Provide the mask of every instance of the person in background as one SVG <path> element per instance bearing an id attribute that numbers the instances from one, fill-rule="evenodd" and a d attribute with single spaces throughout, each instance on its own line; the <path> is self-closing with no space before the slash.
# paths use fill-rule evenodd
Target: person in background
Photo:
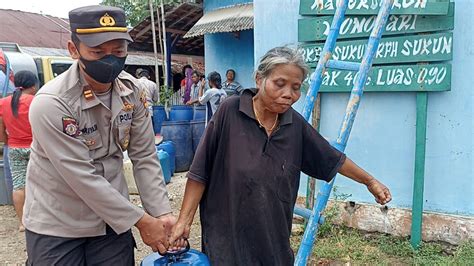
<path id="1" fill-rule="evenodd" d="M 0 141 L 3 141 L 9 145 L 9 154 L 8 154 L 11 170 L 13 185 L 13 202 L 16 213 L 20 222 L 19 230 L 24 232 L 24 227 L 22 221 L 24 201 L 25 201 L 25 183 L 27 166 L 29 161 L 32 138 L 31 127 L 28 118 L 30 106 L 36 92 L 36 84 L 38 80 L 35 74 L 30 71 L 20 71 L 15 74 L 14 80 L 16 89 L 11 96 L 6 97 L 2 101 L 0 109 Z"/>
<path id="2" fill-rule="evenodd" d="M 136 245 L 131 229 L 136 225 L 144 243 L 156 251 L 166 252 L 171 228 L 175 221 L 170 205 L 161 167 L 155 149 L 152 125 L 146 103 L 146 92 L 138 80 L 123 70 L 128 52 L 128 45 L 132 40 L 128 32 L 125 13 L 121 8 L 99 5 L 79 7 L 69 12 L 69 21 L 71 29 L 71 40 L 67 42 L 70 55 L 75 61 L 68 70 L 43 86 L 31 104 L 30 117 L 33 140 L 26 181 L 26 195 L 23 219 L 29 265 L 135 265 L 134 249 Z M 123 169 L 123 151 L 127 151 L 133 165 L 133 175 L 138 188 L 143 208 L 131 203 Z"/>
<path id="3" fill-rule="evenodd" d="M 154 103 L 158 101 L 159 92 L 156 83 L 150 80 L 150 75 L 147 69 L 138 68 L 136 71 L 136 76 L 143 86 L 145 90 L 146 94 L 147 108 L 150 114 L 150 116 L 153 116 L 153 107 Z"/>
<path id="4" fill-rule="evenodd" d="M 212 117 L 216 112 L 219 106 L 222 102 L 227 96 L 226 92 L 222 89 L 221 80 L 221 75 L 217 72 L 214 71 L 208 74 L 208 80 L 210 89 L 206 90 L 203 95 L 199 97 L 199 103 L 207 106 L 206 111 L 206 125 L 210 121 Z"/>
<path id="5" fill-rule="evenodd" d="M 9 78 L 6 77 L 7 68 L 6 63 L 6 56 L 0 48 L 0 90 L 3 96 L 3 90 L 5 90 L 5 95 L 11 94 L 15 91 L 14 80 L 14 76 L 12 76 L 13 71 L 10 68 L 9 74 Z M 5 142 L 3 146 L 3 161 L 4 163 L 3 172 L 5 179 L 5 183 L 6 183 L 8 203 L 10 203 L 12 199 L 13 184 L 12 180 L 11 173 L 8 156 L 9 153 L 8 144 Z M 6 98 L 1 98 L 0 101 L 1 102 Z"/>
<path id="6" fill-rule="evenodd" d="M 235 70 L 231 69 L 228 69 L 226 72 L 226 80 L 223 84 L 222 87 L 226 92 L 229 96 L 234 95 L 240 95 L 243 89 L 243 88 L 239 83 L 235 81 L 235 74 L 236 76 Z"/>
<path id="7" fill-rule="evenodd" d="M 205 79 L 201 79 L 201 75 L 198 71 L 194 70 L 192 74 L 192 81 L 193 83 L 191 87 L 190 100 L 185 104 L 190 105 L 194 105 L 199 103 L 199 97 L 203 96 L 203 92 L 205 85 Z"/>
<path id="8" fill-rule="evenodd" d="M 185 68 L 185 78 L 182 83 L 181 86 L 182 99 L 182 103 L 185 104 L 191 99 L 191 88 L 193 84 L 192 77 L 193 69 L 189 67 L 190 68 Z"/>
<path id="9" fill-rule="evenodd" d="M 202 236 L 202 250 L 209 258 L 212 265 L 294 265 L 294 255 L 289 242 L 292 225 L 293 211 L 297 196 L 301 171 L 308 175 L 329 182 L 338 172 L 364 185 L 379 204 L 386 204 L 392 199 L 388 188 L 328 143 L 302 116 L 291 107 L 299 98 L 301 94 L 300 88 L 308 72 L 302 56 L 295 50 L 285 47 L 277 47 L 268 51 L 261 59 L 254 76 L 258 90 L 257 94 L 245 89 L 240 97 L 231 97 L 222 103 L 217 112 L 209 123 L 198 147 L 189 172 L 180 214 L 170 239 L 174 249 L 184 245 L 182 238 L 187 238 L 198 204 L 200 209 Z"/>

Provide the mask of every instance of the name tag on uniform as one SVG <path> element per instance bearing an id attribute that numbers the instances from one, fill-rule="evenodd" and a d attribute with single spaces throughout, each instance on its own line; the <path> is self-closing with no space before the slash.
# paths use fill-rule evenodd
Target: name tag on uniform
<path id="1" fill-rule="evenodd" d="M 132 119 L 132 113 L 121 113 L 120 115 L 119 113 L 118 120 L 119 124 L 121 124 L 125 122 L 131 121 Z"/>
<path id="2" fill-rule="evenodd" d="M 81 132 L 84 134 L 88 134 L 86 135 L 93 133 L 93 132 L 97 131 L 97 124 L 92 125 L 94 126 L 88 127 L 86 127 L 82 129 L 81 128 Z"/>

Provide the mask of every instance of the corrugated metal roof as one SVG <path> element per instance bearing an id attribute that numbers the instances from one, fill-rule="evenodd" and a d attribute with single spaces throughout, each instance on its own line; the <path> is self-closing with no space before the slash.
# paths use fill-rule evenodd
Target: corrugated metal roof
<path id="1" fill-rule="evenodd" d="M 204 15 L 183 37 L 188 38 L 211 33 L 226 32 L 232 32 L 253 29 L 254 26 L 253 21 L 253 3 L 246 3 L 214 10 L 204 14 Z"/>
<path id="2" fill-rule="evenodd" d="M 164 19 L 166 26 L 166 30 L 169 34 L 173 53 L 183 54 L 204 55 L 204 38 L 200 36 L 193 38 L 184 39 L 183 36 L 203 15 L 202 5 L 190 3 L 187 2 L 174 7 L 170 6 L 165 6 L 165 15 Z M 130 45 L 137 50 L 144 50 L 153 51 L 153 42 L 151 18 L 147 17 L 129 32 L 134 41 L 135 42 Z M 158 26 L 161 27 L 162 19 L 155 11 L 155 20 L 157 35 L 156 37 L 158 41 Z M 158 44 L 158 50 L 160 50 L 160 46 Z"/>
<path id="3" fill-rule="evenodd" d="M 68 20 L 66 19 L 45 15 L 15 10 L 0 9 L 1 26 L 0 35 L 0 41 L 5 42 L 13 42 L 19 44 L 20 46 L 43 47 L 58 48 L 67 49 L 67 42 L 70 38 L 70 33 Z"/>

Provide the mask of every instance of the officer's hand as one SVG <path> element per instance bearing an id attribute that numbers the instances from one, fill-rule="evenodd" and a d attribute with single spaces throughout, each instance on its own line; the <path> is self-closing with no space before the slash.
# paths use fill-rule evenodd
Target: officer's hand
<path id="1" fill-rule="evenodd" d="M 168 214 L 163 215 L 157 218 L 163 222 L 163 223 L 165 227 L 165 230 L 167 238 L 169 239 L 171 236 L 173 226 L 175 225 L 177 220 L 175 216 L 170 213 Z"/>
<path id="2" fill-rule="evenodd" d="M 183 221 L 178 220 L 178 221 L 174 226 L 172 230 L 171 236 L 169 240 L 170 245 L 170 249 L 175 251 L 180 249 L 186 247 L 186 240 L 188 239 L 190 232 L 190 228 L 191 226 Z"/>
<path id="3" fill-rule="evenodd" d="M 142 239 L 145 244 L 151 247 L 154 252 L 159 251 L 162 255 L 167 251 L 168 247 L 168 242 L 167 225 L 169 228 L 168 222 L 163 220 L 159 218 L 155 218 L 147 214 L 146 214 L 137 222 L 136 226 L 139 230 Z"/>
<path id="4" fill-rule="evenodd" d="M 389 189 L 375 178 L 374 178 L 366 184 L 369 191 L 373 194 L 377 203 L 384 205 L 391 201 L 392 198 Z"/>

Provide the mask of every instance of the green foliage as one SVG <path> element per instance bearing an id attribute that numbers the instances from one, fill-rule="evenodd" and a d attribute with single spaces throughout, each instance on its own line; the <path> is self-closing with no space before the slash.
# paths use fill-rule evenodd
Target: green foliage
<path id="1" fill-rule="evenodd" d="M 129 26 L 133 27 L 137 25 L 144 19 L 150 15 L 149 4 L 149 0 L 102 0 L 101 4 L 104 5 L 115 6 L 124 9 L 125 13 L 127 17 L 127 22 Z M 164 5 L 171 5 L 175 6 L 180 4 L 183 1 L 179 0 L 162 0 Z M 153 0 L 153 4 L 155 11 L 162 1 L 158 0 Z"/>
<path id="2" fill-rule="evenodd" d="M 165 85 L 161 85 L 160 87 L 159 94 L 159 100 L 158 104 L 161 105 L 169 105 L 169 101 L 174 92 L 173 89 Z"/>
<path id="3" fill-rule="evenodd" d="M 333 226 L 335 220 L 340 214 L 339 208 L 338 208 L 336 204 L 332 204 L 334 205 L 327 206 L 324 211 L 323 214 L 325 218 L 325 222 L 321 225 L 320 226 L 318 232 L 318 237 L 326 236 L 327 235 L 333 233 Z M 332 195 L 334 200 L 339 201 L 344 201 L 351 197 L 353 195 L 339 192 L 337 186 L 334 186 L 333 189 Z"/>
<path id="4" fill-rule="evenodd" d="M 312 253 L 311 262 L 314 264 L 322 264 L 326 265 L 333 264 L 341 265 L 347 263 L 355 265 L 464 265 L 474 265 L 474 241 L 469 241 L 457 246 L 453 246 L 443 245 L 439 243 L 423 243 L 418 250 L 413 250 L 407 237 L 397 237 L 389 235 L 377 233 L 369 233 L 342 226 L 333 226 L 331 233 L 321 237 L 318 237 Z M 301 235 L 292 237 L 291 242 L 292 248 L 296 251 L 301 240 Z"/>

